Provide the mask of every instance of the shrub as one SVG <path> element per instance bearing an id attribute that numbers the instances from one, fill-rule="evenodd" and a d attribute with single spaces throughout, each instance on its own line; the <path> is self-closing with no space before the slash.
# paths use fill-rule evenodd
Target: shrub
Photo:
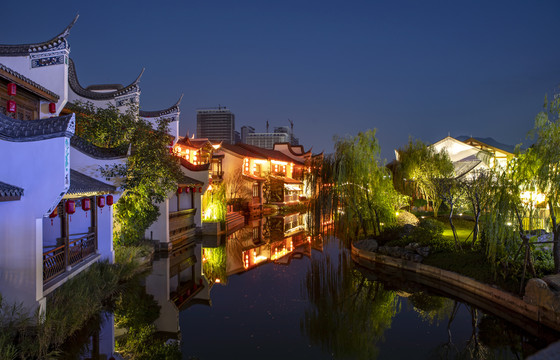
<path id="1" fill-rule="evenodd" d="M 444 228 L 442 223 L 434 219 L 426 218 L 427 219 L 422 219 L 419 223 L 406 238 L 411 242 L 417 242 L 423 245 L 428 245 L 436 243 L 439 243 L 442 238 Z"/>
<path id="2" fill-rule="evenodd" d="M 413 206 L 420 208 L 427 205 L 427 201 L 424 199 L 415 199 L 413 202 Z"/>
<path id="3" fill-rule="evenodd" d="M 408 224 L 413 225 L 417 225 L 419 221 L 417 217 L 413 214 L 409 212 L 402 210 L 398 212 L 397 219 L 397 223 L 399 226 L 403 226 Z"/>

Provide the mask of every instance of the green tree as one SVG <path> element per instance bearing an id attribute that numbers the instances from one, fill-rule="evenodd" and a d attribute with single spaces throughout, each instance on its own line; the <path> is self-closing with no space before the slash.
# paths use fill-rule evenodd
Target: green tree
<path id="1" fill-rule="evenodd" d="M 360 231 L 366 236 L 372 232 L 379 234 L 381 229 L 381 222 L 394 222 L 394 211 L 405 203 L 404 197 L 394 189 L 390 172 L 380 161 L 380 148 L 375 135 L 375 129 L 359 133 L 356 137 L 335 138 L 334 182 L 336 187 L 336 195 L 343 201 L 344 213 L 344 222 L 356 237 Z M 357 226 L 353 226 L 357 220 Z"/>
<path id="2" fill-rule="evenodd" d="M 101 170 L 106 177 L 119 177 L 122 181 L 121 186 L 123 194 L 115 206 L 115 218 L 114 239 L 117 244 L 133 244 L 142 239 L 146 230 L 159 217 L 159 210 L 156 204 L 160 203 L 166 199 L 169 193 L 175 190 L 178 183 L 183 176 L 176 158 L 168 153 L 168 146 L 170 139 L 168 132 L 168 121 L 160 119 L 154 128 L 151 123 L 138 117 L 136 108 L 131 107 L 124 113 L 120 113 L 116 107 L 111 105 L 104 109 L 97 108 L 90 103 L 74 103 L 71 108 L 76 114 L 76 134 L 96 145 L 102 147 L 130 146 L 131 153 L 124 166 L 111 166 Z"/>
<path id="3" fill-rule="evenodd" d="M 556 93 L 551 102 L 545 97 L 544 110 L 537 115 L 534 128 L 530 135 L 537 135 L 537 140 L 533 147 L 535 161 L 538 165 L 538 169 L 536 173 L 536 183 L 538 191 L 545 194 L 550 213 L 550 219 L 552 223 L 553 239 L 554 242 L 553 247 L 554 269 L 556 273 L 560 273 L 560 225 L 557 219 L 557 214 L 560 203 L 560 165 L 560 94 Z"/>
<path id="4" fill-rule="evenodd" d="M 403 148 L 397 150 L 399 160 L 395 170 L 395 182 L 400 190 L 414 199 L 420 196 L 427 200 L 432 202 L 435 217 L 436 217 L 441 203 L 437 196 L 434 179 L 449 178 L 453 175 L 453 165 L 446 151 L 438 152 L 433 148 L 418 140 L 414 141 L 410 138 L 408 144 Z"/>
<path id="5" fill-rule="evenodd" d="M 474 171 L 469 178 L 464 178 L 460 180 L 460 185 L 464 191 L 465 198 L 473 213 L 474 219 L 473 236 L 472 245 L 474 246 L 478 238 L 480 218 L 483 210 L 487 210 L 487 206 L 491 200 L 490 196 L 492 183 L 492 177 L 490 172 L 481 170 L 479 171 Z"/>

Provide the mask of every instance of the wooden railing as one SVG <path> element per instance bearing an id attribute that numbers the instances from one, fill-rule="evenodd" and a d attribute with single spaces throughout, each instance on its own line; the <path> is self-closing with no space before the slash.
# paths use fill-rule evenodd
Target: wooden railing
<path id="1" fill-rule="evenodd" d="M 43 281 L 46 282 L 65 272 L 67 266 L 71 266 L 80 262 L 85 258 L 95 252 L 95 233 L 88 233 L 69 242 L 68 247 L 68 252 L 66 252 L 66 246 L 64 245 L 43 253 Z"/>

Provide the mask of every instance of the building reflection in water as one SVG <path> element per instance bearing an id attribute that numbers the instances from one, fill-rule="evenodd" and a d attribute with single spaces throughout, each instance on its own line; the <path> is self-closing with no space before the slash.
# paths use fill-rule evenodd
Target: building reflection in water
<path id="1" fill-rule="evenodd" d="M 194 241 L 187 241 L 173 248 L 169 253 L 159 253 L 152 265 L 152 271 L 145 281 L 147 294 L 152 294 L 160 307 L 160 315 L 154 324 L 158 332 L 164 333 L 170 338 L 180 339 L 179 312 L 183 309 L 194 304 L 203 304 L 210 305 L 209 290 L 208 283 L 202 273 L 201 251 L 202 245 Z"/>
<path id="2" fill-rule="evenodd" d="M 205 236 L 179 243 L 169 253 L 159 252 L 153 262 L 151 272 L 145 279 L 146 293 L 153 295 L 160 308 L 160 315 L 154 324 L 158 332 L 165 334 L 165 338 L 181 339 L 179 312 L 195 304 L 211 305 L 210 291 L 215 284 L 227 285 L 229 275 L 248 271 L 260 265 L 272 263 L 287 265 L 294 259 L 311 256 L 311 249 L 322 251 L 323 241 L 321 234 L 308 235 L 308 216 L 298 213 L 245 220 L 247 224 L 242 228 L 222 236 Z"/>

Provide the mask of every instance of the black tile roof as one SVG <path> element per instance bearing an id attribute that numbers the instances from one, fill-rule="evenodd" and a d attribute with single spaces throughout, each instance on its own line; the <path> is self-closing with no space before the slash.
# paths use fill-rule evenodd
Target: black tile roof
<path id="1" fill-rule="evenodd" d="M 0 139 L 8 141 L 18 142 L 35 141 L 65 136 L 72 137 L 75 130 L 75 119 L 74 114 L 36 120 L 29 120 L 25 121 L 16 119 L 0 114 Z"/>
<path id="2" fill-rule="evenodd" d="M 60 98 L 59 95 L 49 90 L 17 72 L 0 63 L 0 69 L 3 70 L 11 75 L 36 88 L 41 90 L 46 93 L 55 98 L 58 100 Z"/>
<path id="3" fill-rule="evenodd" d="M 57 50 L 64 49 L 68 48 L 68 44 L 66 38 L 69 34 L 70 30 L 76 22 L 79 16 L 80 15 L 76 15 L 72 22 L 60 33 L 56 36 L 49 40 L 43 42 L 32 44 L 4 45 L 0 45 L 0 56 L 27 56 L 33 53 L 44 51 Z"/>
<path id="4" fill-rule="evenodd" d="M 75 170 L 71 169 L 70 172 L 70 187 L 66 195 L 77 195 L 93 193 L 108 193 L 116 191 L 116 187 L 112 185 L 104 183 L 100 181 L 79 172 Z"/>
<path id="5" fill-rule="evenodd" d="M 24 190 L 21 188 L 5 183 L 0 181 L 0 197 L 18 197 L 23 196 Z"/>
<path id="6" fill-rule="evenodd" d="M 139 110 L 139 115 L 144 118 L 157 117 L 169 114 L 176 112 L 179 112 L 179 106 L 183 97 L 184 94 L 182 94 L 178 101 L 173 105 L 170 107 L 166 109 L 162 110 L 149 111 Z"/>
<path id="7" fill-rule="evenodd" d="M 86 140 L 76 135 L 71 138 L 71 146 L 76 149 L 94 158 L 101 159 L 115 159 L 122 158 L 126 157 L 128 153 L 129 145 L 125 144 L 119 147 L 111 148 L 103 148 L 92 144 Z"/>
<path id="8" fill-rule="evenodd" d="M 205 184 L 202 181 L 191 178 L 187 176 L 182 176 L 184 177 L 180 180 L 179 185 L 184 186 L 199 186 Z"/>
<path id="9" fill-rule="evenodd" d="M 122 95 L 133 92 L 139 91 L 139 87 L 138 84 L 144 72 L 143 68 L 141 72 L 135 81 L 127 86 L 115 91 L 107 92 L 98 92 L 86 89 L 81 86 L 78 80 L 73 60 L 69 58 L 68 80 L 70 88 L 78 95 L 84 98 L 91 100 L 110 100 Z"/>

